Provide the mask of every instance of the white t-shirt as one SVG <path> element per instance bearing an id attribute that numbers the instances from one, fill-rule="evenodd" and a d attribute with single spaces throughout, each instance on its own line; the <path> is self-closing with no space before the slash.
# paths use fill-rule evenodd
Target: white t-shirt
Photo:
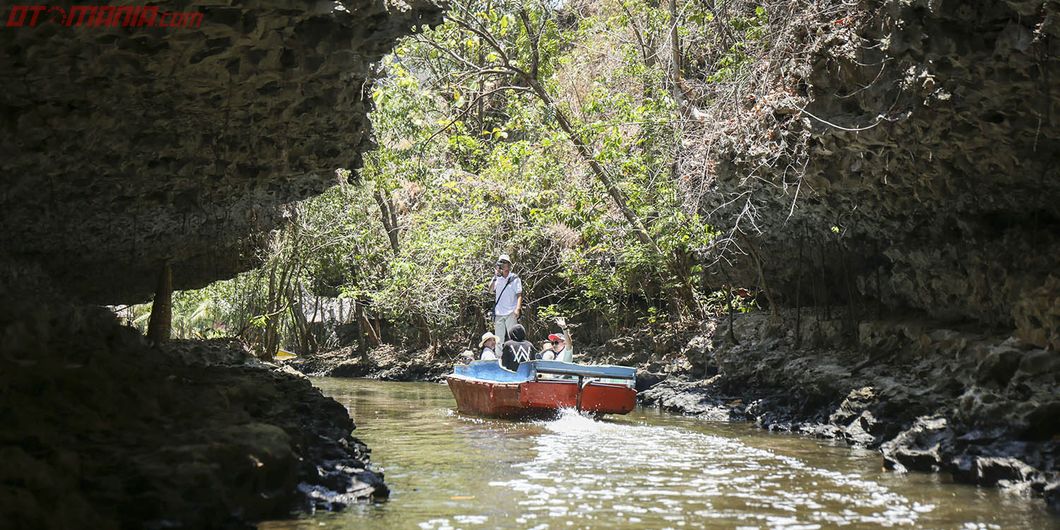
<path id="1" fill-rule="evenodd" d="M 495 310 L 495 316 L 503 316 L 511 314 L 515 311 L 518 294 L 522 293 L 523 290 L 521 280 L 515 273 L 509 272 L 508 277 L 498 276 L 494 277 Z M 508 285 L 505 289 L 506 282 Z"/>
<path id="2" fill-rule="evenodd" d="M 484 347 L 481 354 L 480 360 L 486 361 L 487 360 L 496 360 L 497 358 L 493 350 L 487 347 Z"/>
<path id="3" fill-rule="evenodd" d="M 571 346 L 567 345 L 566 344 L 565 348 L 556 354 L 555 359 L 556 360 L 568 363 L 573 363 L 573 350 Z"/>

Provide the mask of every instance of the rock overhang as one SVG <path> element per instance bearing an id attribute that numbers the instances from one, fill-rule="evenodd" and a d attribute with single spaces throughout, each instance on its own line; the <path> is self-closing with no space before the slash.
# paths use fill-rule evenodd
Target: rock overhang
<path id="1" fill-rule="evenodd" d="M 742 194 L 753 197 L 755 224 L 746 226 L 757 257 L 744 256 L 727 274 L 738 282 L 761 287 L 760 269 L 779 305 L 842 305 L 866 315 L 886 309 L 923 311 L 934 318 L 1012 327 L 1039 346 L 1056 343 L 1046 337 L 1056 326 L 1056 265 L 1060 250 L 1060 130 L 1055 125 L 1060 98 L 1060 29 L 1056 5 L 1031 2 L 921 2 L 889 1 L 867 8 L 851 6 L 851 17 L 815 19 L 820 32 L 804 64 L 792 68 L 793 89 L 805 90 L 805 95 L 763 103 L 760 133 L 769 143 L 739 138 L 724 145 L 713 184 L 701 208 L 711 224 L 728 234 L 750 200 L 730 200 Z M 802 142 L 806 152 L 762 170 L 759 161 Z"/>
<path id="2" fill-rule="evenodd" d="M 149 298 L 162 262 L 170 261 L 177 289 L 196 288 L 255 266 L 269 231 L 284 221 L 285 205 L 316 195 L 337 182 L 335 168 L 359 168 L 362 152 L 370 148 L 370 87 L 375 65 L 404 34 L 441 21 L 442 9 L 438 2 L 420 1 L 398 6 L 381 1 L 299 2 L 291 0 L 163 1 L 160 9 L 202 14 L 198 27 L 69 27 L 50 21 L 31 27 L 5 27 L 0 36 L 3 52 L 0 100 L 0 174 L 4 175 L 0 192 L 0 244 L 5 262 L 40 267 L 55 286 L 78 300 L 96 303 L 136 302 Z"/>

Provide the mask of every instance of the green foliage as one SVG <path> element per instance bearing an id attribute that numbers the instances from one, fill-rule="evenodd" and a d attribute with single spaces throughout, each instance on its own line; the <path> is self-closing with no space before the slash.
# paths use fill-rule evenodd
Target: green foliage
<path id="1" fill-rule="evenodd" d="M 734 80 L 745 67 L 755 59 L 749 53 L 749 49 L 757 42 L 763 38 L 768 21 L 766 10 L 763 6 L 755 6 L 753 13 L 743 16 L 734 16 L 728 19 L 727 23 L 731 28 L 731 33 L 739 37 L 727 50 L 721 57 L 713 73 L 707 75 L 707 80 L 711 82 L 722 82 Z"/>
<path id="2" fill-rule="evenodd" d="M 625 316 L 645 310 L 649 324 L 667 320 L 677 304 L 671 293 L 689 291 L 689 276 L 696 272 L 677 258 L 702 251 L 716 234 L 697 213 L 686 210 L 673 173 L 673 155 L 679 146 L 678 111 L 658 47 L 667 40 L 671 20 L 666 9 L 647 2 L 604 3 L 588 17 L 553 2 L 478 1 L 456 0 L 449 22 L 402 42 L 381 66 L 386 75 L 372 89 L 376 149 L 364 154 L 364 166 L 355 177 L 341 167 L 336 175 L 342 184 L 298 206 L 291 223 L 277 238 L 261 269 L 182 297 L 177 313 L 189 317 L 180 334 L 242 333 L 252 337 L 275 325 L 290 350 L 295 335 L 286 298 L 279 306 L 268 292 L 272 271 L 290 270 L 291 283 L 314 295 L 356 300 L 370 317 L 424 329 L 431 339 L 452 334 L 468 336 L 492 304 L 485 292 L 497 253 L 512 253 L 526 289 L 525 303 L 536 320 L 594 312 L 612 322 L 631 321 Z M 610 175 L 663 253 L 659 255 L 639 241 L 557 123 L 556 108 L 570 114 L 575 130 Z M 511 66 L 536 72 L 554 107 L 514 79 L 481 74 L 505 62 L 505 54 Z M 765 21 L 764 11 L 731 26 L 751 39 Z M 734 46 L 731 68 L 746 60 Z M 392 211 L 397 226 L 388 228 L 386 210 Z M 387 236 L 396 233 L 396 251 Z"/>

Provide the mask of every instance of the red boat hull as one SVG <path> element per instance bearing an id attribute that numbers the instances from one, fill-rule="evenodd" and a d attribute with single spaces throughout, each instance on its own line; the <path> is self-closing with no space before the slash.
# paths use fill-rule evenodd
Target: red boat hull
<path id="1" fill-rule="evenodd" d="M 456 376 L 448 376 L 447 382 L 457 402 L 458 410 L 462 413 L 494 417 L 540 417 L 554 415 L 559 409 L 568 408 L 600 414 L 625 414 L 634 409 L 637 391 L 625 385 L 591 382 L 580 389 L 577 380 L 534 381 L 505 383 L 480 380 Z"/>

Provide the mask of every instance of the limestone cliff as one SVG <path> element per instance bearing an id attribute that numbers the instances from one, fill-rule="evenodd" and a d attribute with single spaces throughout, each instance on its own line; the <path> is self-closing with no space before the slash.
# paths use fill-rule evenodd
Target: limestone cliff
<path id="1" fill-rule="evenodd" d="M 24 528 L 245 528 L 257 520 L 287 516 L 294 510 L 339 507 L 369 497 L 386 497 L 387 488 L 368 464 L 368 448 L 349 435 L 354 425 L 345 409 L 298 377 L 252 359 L 238 345 L 193 343 L 150 346 L 131 328 L 119 326 L 112 313 L 86 305 L 148 300 L 163 262 L 172 264 L 174 288 L 187 290 L 252 268 L 266 235 L 284 219 L 284 205 L 317 194 L 335 182 L 335 168 L 358 168 L 362 152 L 370 146 L 369 93 L 374 64 L 417 25 L 440 23 L 441 9 L 436 3 L 414 0 L 403 6 L 378 0 L 300 1 L 288 0 L 158 1 L 164 10 L 201 13 L 201 25 L 192 28 L 68 27 L 49 20 L 34 27 L 0 27 L 0 227 L 0 402 L 0 449 L 7 457 L 0 494 L 0 520 Z"/>
<path id="2" fill-rule="evenodd" d="M 824 0 L 794 4 L 775 2 L 769 7 L 797 6 L 788 18 L 769 29 L 788 38 L 758 71 L 770 73 L 757 92 L 746 95 L 726 135 L 712 138 L 710 127 L 694 128 L 685 143 L 704 158 L 683 160 L 701 172 L 706 189 L 699 207 L 721 231 L 728 259 L 716 262 L 714 283 L 757 286 L 770 310 L 709 322 L 702 341 L 691 340 L 683 352 L 701 382 L 675 382 L 645 395 L 646 401 L 685 412 L 750 418 L 767 427 L 838 438 L 882 450 L 887 467 L 950 472 L 957 480 L 986 485 L 1021 484 L 1059 506 L 1056 411 L 1060 409 L 1060 120 L 1060 6 L 1057 2 L 912 0 L 845 2 Z"/>
<path id="3" fill-rule="evenodd" d="M 742 258 L 730 273 L 736 281 L 769 288 L 779 306 L 839 305 L 851 308 L 850 334 L 856 333 L 856 321 L 891 311 L 914 310 L 945 321 L 969 321 L 1011 330 L 1038 347 L 1060 347 L 1060 158 L 1060 116 L 1060 3 L 1033 1 L 895 0 L 859 3 L 815 2 L 820 11 L 802 13 L 794 32 L 806 48 L 788 57 L 772 57 L 779 73 L 773 86 L 747 98 L 748 114 L 756 119 L 746 135 L 719 141 L 711 154 L 717 167 L 701 208 L 725 232 L 738 223 L 746 236 L 733 238 Z"/>
<path id="4" fill-rule="evenodd" d="M 375 63 L 417 25 L 440 22 L 441 10 L 435 3 L 418 0 L 388 8 L 383 0 L 301 1 L 287 0 L 238 0 L 215 2 L 179 0 L 159 3 L 164 10 L 203 13 L 198 28 L 66 27 L 52 22 L 0 31 L 0 116 L 0 172 L 4 180 L 0 192 L 0 247 L 8 260 L 41 265 L 57 287 L 86 301 L 106 304 L 148 299 L 162 259 L 173 263 L 175 289 L 195 288 L 253 267 L 264 235 L 283 218 L 285 204 L 317 194 L 335 182 L 335 168 L 358 168 L 361 154 L 369 145 L 369 87 Z"/>

